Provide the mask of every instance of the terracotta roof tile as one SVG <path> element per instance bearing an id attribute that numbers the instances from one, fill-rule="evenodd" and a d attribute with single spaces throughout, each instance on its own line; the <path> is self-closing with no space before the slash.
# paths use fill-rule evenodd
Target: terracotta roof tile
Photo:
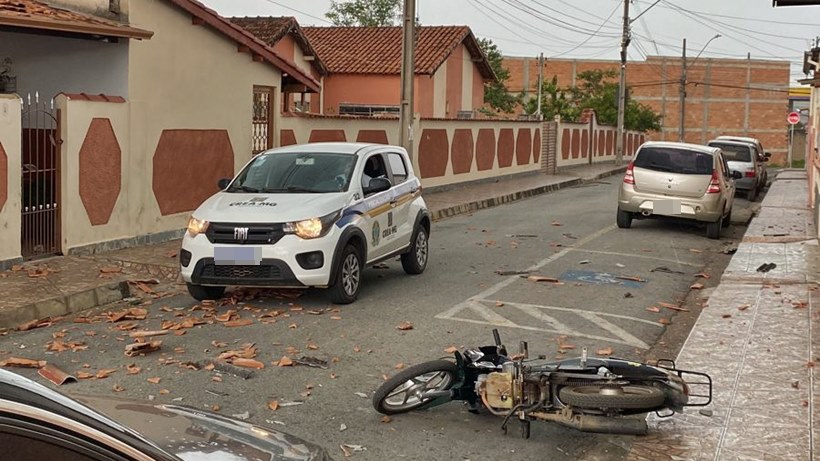
<path id="1" fill-rule="evenodd" d="M 297 21 L 295 17 L 229 17 L 228 20 L 244 29 L 271 47 L 275 46 L 280 40 L 290 33 L 305 55 L 314 55 L 317 59 L 313 61 L 315 66 L 322 75 L 327 74 L 327 68 L 318 56 Z"/>
<path id="2" fill-rule="evenodd" d="M 40 1 L 32 0 L 0 0 L 0 25 L 29 28 L 57 30 L 71 32 L 138 38 L 150 38 L 153 34 L 152 32 L 132 27 L 112 20 L 108 20 L 97 16 L 72 11 L 67 9 L 54 7 Z"/>
<path id="3" fill-rule="evenodd" d="M 302 29 L 310 42 L 331 73 L 364 74 L 399 74 L 401 69 L 402 27 L 304 27 Z M 465 43 L 473 57 L 481 60 L 476 62 L 486 80 L 496 78 L 469 27 L 465 26 L 423 26 L 418 28 L 415 59 L 415 73 L 432 75 L 459 44 Z"/>

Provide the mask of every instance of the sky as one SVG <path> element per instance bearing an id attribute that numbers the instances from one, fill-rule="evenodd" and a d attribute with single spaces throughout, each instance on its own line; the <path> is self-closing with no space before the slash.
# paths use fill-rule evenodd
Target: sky
<path id="1" fill-rule="evenodd" d="M 687 38 L 687 56 L 729 57 L 785 60 L 791 62 L 791 84 L 804 77 L 802 70 L 803 51 L 808 50 L 820 34 L 820 6 L 788 7 L 773 7 L 771 0 L 632 0 L 630 4 L 632 39 L 628 52 L 630 60 L 642 60 L 647 56 L 681 56 L 683 38 Z M 423 25 L 468 25 L 477 37 L 491 39 L 507 56 L 537 56 L 542 52 L 546 58 L 566 58 L 618 60 L 623 18 L 623 0 L 417 0 L 418 17 Z M 331 26 L 325 15 L 330 6 L 330 0 L 199 0 L 224 16 L 295 16 L 302 26 Z M 722 36 L 709 42 L 717 33 Z"/>

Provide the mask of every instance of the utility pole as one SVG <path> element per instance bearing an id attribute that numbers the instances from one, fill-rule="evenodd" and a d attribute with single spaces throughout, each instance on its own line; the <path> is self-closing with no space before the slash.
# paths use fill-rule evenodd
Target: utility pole
<path id="1" fill-rule="evenodd" d="M 680 120 L 679 121 L 679 142 L 685 142 L 685 111 L 686 89 L 687 70 L 686 47 L 686 38 L 683 38 L 682 53 L 682 67 L 680 80 L 679 97 L 680 98 L 679 103 L 680 108 L 679 113 Z"/>
<path id="2" fill-rule="evenodd" d="M 618 111 L 616 141 L 616 165 L 620 166 L 622 164 L 624 143 L 624 120 L 626 87 L 626 72 L 627 50 L 630 40 L 630 30 L 629 7 L 630 0 L 624 0 L 623 28 L 621 46 L 621 60 L 620 79 L 618 99 Z"/>
<path id="3" fill-rule="evenodd" d="M 543 52 L 540 54 L 539 61 L 538 85 L 537 115 L 539 121 L 543 120 L 542 109 L 542 89 L 543 79 L 544 59 Z"/>
<path id="4" fill-rule="evenodd" d="M 406 149 L 412 159 L 413 152 L 414 96 L 413 92 L 414 74 L 415 20 L 416 0 L 404 0 L 403 25 L 402 56 L 401 81 L 399 144 Z"/>

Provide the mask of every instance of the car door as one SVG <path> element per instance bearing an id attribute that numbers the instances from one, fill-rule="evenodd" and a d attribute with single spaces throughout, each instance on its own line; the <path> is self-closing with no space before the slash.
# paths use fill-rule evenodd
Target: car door
<path id="1" fill-rule="evenodd" d="M 386 157 L 392 183 L 393 183 L 391 205 L 391 209 L 388 213 L 388 223 L 391 234 L 389 238 L 389 251 L 394 252 L 407 247 L 410 243 L 412 236 L 415 217 L 410 215 L 412 211 L 412 205 L 417 189 L 416 185 L 408 182 L 409 171 L 407 157 L 397 152 L 386 152 Z"/>
<path id="2" fill-rule="evenodd" d="M 368 246 L 367 256 L 368 262 L 382 258 L 390 252 L 390 220 L 393 216 L 389 213 L 392 209 L 391 204 L 393 188 L 378 192 L 368 192 L 367 189 L 370 179 L 378 177 L 389 179 L 389 175 L 384 156 L 380 153 L 372 153 L 363 157 L 362 167 L 358 169 L 358 176 L 355 183 L 361 188 L 364 208 L 363 216 L 365 223 L 363 230 L 366 235 Z"/>
<path id="3" fill-rule="evenodd" d="M 724 212 L 732 208 L 736 189 L 735 182 L 731 175 L 731 171 L 728 166 L 728 164 L 721 151 L 718 155 L 719 164 L 721 165 L 721 174 L 723 183 L 723 187 L 726 192 L 726 204 L 724 208 Z"/>

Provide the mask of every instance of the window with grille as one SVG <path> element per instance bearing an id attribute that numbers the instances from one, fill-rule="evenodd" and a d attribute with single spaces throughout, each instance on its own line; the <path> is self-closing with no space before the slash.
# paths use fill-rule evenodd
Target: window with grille
<path id="1" fill-rule="evenodd" d="M 255 154 L 273 147 L 273 114 L 274 88 L 258 86 L 254 88 L 253 96 L 252 133 L 252 153 Z"/>

